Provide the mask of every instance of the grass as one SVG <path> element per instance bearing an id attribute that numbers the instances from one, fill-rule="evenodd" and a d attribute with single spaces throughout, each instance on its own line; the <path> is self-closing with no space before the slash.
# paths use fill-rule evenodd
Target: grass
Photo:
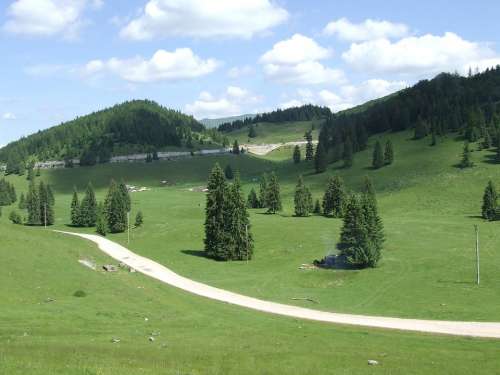
<path id="1" fill-rule="evenodd" d="M 173 162 L 107 165 L 70 170 L 43 171 L 42 178 L 52 183 L 56 192 L 56 228 L 66 228 L 73 184 L 82 191 L 88 179 L 96 185 L 98 198 L 102 199 L 110 177 L 124 178 L 127 183 L 151 187 L 150 191 L 132 194 L 134 211 L 143 210 L 145 226 L 132 231 L 131 249 L 164 264 L 183 275 L 219 287 L 270 300 L 333 311 L 434 319 L 500 321 L 500 257 L 498 253 L 498 223 L 487 223 L 478 218 L 483 189 L 489 179 L 497 180 L 498 165 L 489 163 L 489 151 L 474 151 L 475 168 L 463 170 L 453 167 L 459 160 L 462 144 L 449 137 L 435 147 L 428 146 L 429 140 L 413 141 L 407 132 L 378 137 L 383 142 L 390 137 L 395 147 L 395 164 L 375 171 L 370 168 L 371 149 L 355 155 L 354 168 L 344 170 L 339 164 L 331 165 L 325 174 L 315 175 L 309 163 L 293 164 L 287 150 L 278 150 L 266 159 L 248 156 L 199 157 Z M 329 362 L 332 373 L 495 373 L 499 365 L 495 341 L 442 337 L 326 325 L 266 315 L 191 296 L 138 275 L 124 272 L 109 274 L 91 271 L 76 262 L 82 256 L 108 262 L 91 244 L 38 229 L 7 224 L 8 209 L 4 209 L 0 224 L 2 272 L 0 277 L 2 308 L 0 312 L 0 369 L 8 374 L 37 369 L 43 373 L 210 373 L 322 373 Z M 361 271 L 299 271 L 298 266 L 332 252 L 339 235 L 340 220 L 319 217 L 295 218 L 292 214 L 293 190 L 298 174 L 303 174 L 315 197 L 320 198 L 329 175 L 340 174 L 350 189 L 357 191 L 365 174 L 374 180 L 388 240 L 379 268 Z M 256 244 L 254 261 L 219 263 L 202 257 L 204 194 L 188 189 L 203 185 L 214 161 L 241 170 L 245 192 L 259 184 L 256 179 L 262 171 L 277 170 L 282 186 L 284 210 L 280 215 L 264 215 L 262 210 L 250 210 Z M 474 223 L 479 225 L 481 236 L 481 286 L 475 286 Z M 147 341 L 148 330 L 167 332 L 167 348 L 162 348 L 160 339 L 153 344 Z M 25 177 L 8 177 L 18 188 L 18 194 L 26 189 Z M 381 359 L 381 367 L 367 367 L 366 359 Z M 123 244 L 127 242 L 125 234 L 108 237 Z M 294 301 L 293 297 L 308 297 L 320 302 Z M 123 339 L 118 345 L 109 343 L 114 335 Z M 159 182 L 166 179 L 175 185 L 163 188 Z M 86 292 L 84 299 L 72 296 L 78 290 Z M 154 325 L 143 322 L 145 314 Z M 49 296 L 57 301 L 43 303 Z"/>

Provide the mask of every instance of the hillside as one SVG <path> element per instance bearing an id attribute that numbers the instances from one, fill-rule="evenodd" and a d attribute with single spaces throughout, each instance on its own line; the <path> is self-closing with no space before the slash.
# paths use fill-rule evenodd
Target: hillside
<path id="1" fill-rule="evenodd" d="M 181 146 L 186 139 L 190 137 L 192 132 L 200 132 L 205 128 L 193 118 L 176 111 L 167 109 L 152 101 L 136 100 L 117 105 L 107 109 L 93 113 L 39 132 L 11 143 L 0 150 L 0 161 L 14 163 L 32 158 L 40 160 L 80 158 L 86 165 L 91 165 L 98 161 L 104 162 L 113 155 L 159 150 L 167 146 Z"/>
<path id="2" fill-rule="evenodd" d="M 199 122 L 208 128 L 216 128 L 220 125 L 225 123 L 232 122 L 240 120 L 243 121 L 247 119 L 252 119 L 257 115 L 255 114 L 244 114 L 242 115 L 234 116 L 219 118 L 211 119 L 207 118 L 199 120 Z"/>

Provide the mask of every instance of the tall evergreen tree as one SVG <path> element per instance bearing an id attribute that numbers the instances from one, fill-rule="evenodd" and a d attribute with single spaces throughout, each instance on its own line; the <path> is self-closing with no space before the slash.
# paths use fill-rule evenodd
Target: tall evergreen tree
<path id="1" fill-rule="evenodd" d="M 118 186 L 120 192 L 122 196 L 125 207 L 126 212 L 130 212 L 131 208 L 131 198 L 127 187 L 123 180 L 122 179 L 120 183 Z"/>
<path id="2" fill-rule="evenodd" d="M 312 131 L 307 131 L 305 134 L 304 138 L 306 139 L 306 149 L 305 160 L 308 161 L 312 161 L 314 158 L 314 148 L 312 140 Z"/>
<path id="3" fill-rule="evenodd" d="M 323 198 L 323 214 L 326 216 L 332 216 L 338 218 L 343 217 L 347 198 L 345 190 L 344 183 L 341 177 L 336 176 L 329 178 L 328 185 Z"/>
<path id="4" fill-rule="evenodd" d="M 135 220 L 134 226 L 137 228 L 143 225 L 144 221 L 144 217 L 142 211 L 139 210 L 136 215 Z"/>
<path id="5" fill-rule="evenodd" d="M 97 205 L 96 224 L 96 232 L 101 235 L 105 237 L 108 231 L 107 223 L 106 212 L 105 208 L 102 202 L 99 202 L 98 207 Z"/>
<path id="6" fill-rule="evenodd" d="M 317 147 L 316 152 L 315 159 L 314 157 L 315 167 L 316 173 L 322 173 L 326 171 L 327 165 L 327 155 L 324 147 L 322 143 L 320 142 Z"/>
<path id="7" fill-rule="evenodd" d="M 486 128 L 484 132 L 484 138 L 482 143 L 482 147 L 485 149 L 487 149 L 491 148 L 492 144 L 492 142 L 489 130 Z"/>
<path id="8" fill-rule="evenodd" d="M 341 230 L 340 242 L 338 247 L 342 254 L 346 256 L 349 262 L 354 265 L 359 265 L 367 261 L 367 256 L 365 255 L 365 251 L 368 242 L 368 238 L 365 220 L 362 207 L 359 199 L 353 193 L 347 201 L 346 208 L 343 220 L 343 226 Z"/>
<path id="9" fill-rule="evenodd" d="M 40 208 L 39 206 L 40 214 L 40 219 L 41 225 L 53 225 L 54 221 L 54 214 L 53 205 L 51 204 L 51 200 L 48 193 L 47 186 L 41 181 L 39 184 L 39 194 Z"/>
<path id="10" fill-rule="evenodd" d="M 261 177 L 260 181 L 259 196 L 260 207 L 263 208 L 267 208 L 268 206 L 268 200 L 267 196 L 268 192 L 268 177 L 266 173 L 264 173 Z"/>
<path id="11" fill-rule="evenodd" d="M 72 196 L 71 207 L 70 215 L 71 221 L 71 225 L 74 226 L 79 226 L 83 225 L 82 223 L 80 211 L 80 205 L 77 192 L 76 187 L 74 187 L 73 198 Z"/>
<path id="12" fill-rule="evenodd" d="M 228 191 L 227 183 L 222 170 L 217 163 L 212 170 L 208 180 L 207 189 L 206 213 L 205 224 L 205 238 L 204 240 L 206 256 L 217 259 L 227 259 L 226 242 L 226 236 L 224 222 L 225 207 Z"/>
<path id="13" fill-rule="evenodd" d="M 31 179 L 29 186 L 27 197 L 26 199 L 27 203 L 28 214 L 27 225 L 41 225 L 40 208 L 40 200 L 37 189 L 35 185 L 35 181 Z"/>
<path id="14" fill-rule="evenodd" d="M 27 180 L 30 181 L 34 179 L 35 177 L 35 175 L 34 170 L 32 166 L 29 166 L 27 170 Z"/>
<path id="15" fill-rule="evenodd" d="M 368 256 L 368 261 L 366 265 L 372 267 L 376 266 L 381 257 L 381 252 L 385 238 L 383 228 L 383 224 L 378 212 L 378 210 L 375 192 L 366 188 L 366 192 L 361 195 L 361 205 L 363 212 L 367 233 L 368 240 L 367 249 L 365 252 Z"/>
<path id="16" fill-rule="evenodd" d="M 293 161 L 295 164 L 299 164 L 301 160 L 301 154 L 300 147 L 297 145 L 295 145 L 293 153 Z"/>
<path id="17" fill-rule="evenodd" d="M 252 123 L 249 127 L 248 137 L 250 138 L 254 138 L 257 137 L 257 133 L 254 125 Z"/>
<path id="18" fill-rule="evenodd" d="M 127 228 L 127 205 L 122 192 L 117 184 L 114 180 L 111 180 L 110 186 L 107 195 L 105 202 L 105 209 L 108 226 L 110 233 L 119 233 L 124 232 Z"/>
<path id="19" fill-rule="evenodd" d="M 393 163 L 394 159 L 394 153 L 393 146 L 391 140 L 388 140 L 385 145 L 384 158 L 384 163 L 388 165 L 390 165 Z"/>
<path id="20" fill-rule="evenodd" d="M 280 194 L 280 187 L 278 179 L 275 173 L 272 171 L 270 178 L 268 186 L 268 190 L 266 196 L 267 201 L 268 213 L 274 214 L 277 212 L 282 210 L 282 206 Z"/>
<path id="21" fill-rule="evenodd" d="M 294 198 L 295 215 L 299 217 L 304 217 L 309 216 L 313 209 L 312 195 L 309 190 L 304 184 L 302 176 L 299 176 L 298 182 L 296 186 Z"/>
<path id="22" fill-rule="evenodd" d="M 465 142 L 462 154 L 462 158 L 460 164 L 459 163 L 460 168 L 469 168 L 474 166 L 474 164 L 471 159 L 471 153 L 468 142 Z"/>
<path id="23" fill-rule="evenodd" d="M 260 207 L 260 203 L 258 199 L 257 195 L 254 188 L 252 188 L 248 196 L 247 201 L 247 207 L 250 208 L 258 208 Z"/>
<path id="24" fill-rule="evenodd" d="M 487 185 L 484 192 L 483 198 L 482 213 L 482 217 L 487 220 L 491 221 L 496 220 L 497 216 L 497 206 L 498 208 L 497 200 L 498 198 L 496 189 L 492 181 L 490 180 Z"/>
<path id="25" fill-rule="evenodd" d="M 382 147 L 379 141 L 377 141 L 375 145 L 373 153 L 372 166 L 374 169 L 378 169 L 384 166 L 384 157 L 382 149 Z"/>
<path id="26" fill-rule="evenodd" d="M 94 190 L 92 184 L 89 182 L 86 190 L 85 195 L 81 202 L 80 209 L 80 225 L 88 227 L 92 227 L 95 226 L 97 217 L 97 202 L 95 196 Z"/>
<path id="27" fill-rule="evenodd" d="M 24 193 L 21 193 L 21 194 L 18 207 L 22 210 L 26 209 L 26 203 Z"/>
<path id="28" fill-rule="evenodd" d="M 234 140 L 232 151 L 233 154 L 238 155 L 240 154 L 240 149 L 239 144 L 237 140 Z"/>
<path id="29" fill-rule="evenodd" d="M 232 168 L 229 164 L 225 167 L 224 172 L 226 179 L 231 180 L 234 178 L 234 173 Z"/>

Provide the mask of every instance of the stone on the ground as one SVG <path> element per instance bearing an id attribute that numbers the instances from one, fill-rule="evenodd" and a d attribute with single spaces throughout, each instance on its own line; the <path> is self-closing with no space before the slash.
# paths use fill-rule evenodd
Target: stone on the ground
<path id="1" fill-rule="evenodd" d="M 379 363 L 378 361 L 374 360 L 368 360 L 368 365 L 378 365 Z"/>

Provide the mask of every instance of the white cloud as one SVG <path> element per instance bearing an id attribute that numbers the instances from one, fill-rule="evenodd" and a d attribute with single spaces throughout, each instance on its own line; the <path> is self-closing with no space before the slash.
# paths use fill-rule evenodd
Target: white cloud
<path id="1" fill-rule="evenodd" d="M 5 112 L 7 113 L 3 113 L 2 118 L 2 119 L 7 120 L 16 120 L 17 118 L 18 117 L 14 114 L 10 112 Z"/>
<path id="2" fill-rule="evenodd" d="M 66 39 L 72 39 L 77 37 L 79 31 L 86 22 L 83 18 L 83 13 L 88 6 L 95 9 L 100 8 L 103 4 L 102 0 L 95 0 L 91 1 L 85 0 L 16 0 L 8 7 L 7 12 L 8 18 L 2 28 L 9 33 L 30 36 L 49 36 L 60 35 Z"/>
<path id="3" fill-rule="evenodd" d="M 159 49 L 149 60 L 139 56 L 129 59 L 112 58 L 106 61 L 98 60 L 93 60 L 89 62 L 83 67 L 82 72 L 85 75 L 91 75 L 109 72 L 118 76 L 127 81 L 135 83 L 146 83 L 160 81 L 171 81 L 188 79 L 192 79 L 212 73 L 220 64 L 216 59 L 203 59 L 193 53 L 192 49 L 186 48 L 179 48 L 172 52 Z"/>
<path id="4" fill-rule="evenodd" d="M 242 113 L 242 106 L 259 102 L 261 98 L 252 94 L 248 91 L 242 88 L 234 86 L 228 86 L 224 94 L 219 97 L 215 97 L 210 93 L 205 91 L 200 94 L 198 99 L 185 107 L 187 113 L 194 115 L 197 119 L 206 118 L 214 118 L 238 115 Z"/>
<path id="5" fill-rule="evenodd" d="M 328 23 L 323 32 L 327 35 L 336 35 L 340 39 L 346 41 L 353 41 L 357 42 L 385 38 L 400 38 L 408 35 L 409 31 L 408 27 L 406 25 L 399 23 L 393 23 L 388 21 L 367 19 L 361 23 L 351 23 L 347 18 L 341 18 L 341 19 Z"/>
<path id="6" fill-rule="evenodd" d="M 254 69 L 252 66 L 248 65 L 243 65 L 245 66 L 231 68 L 227 73 L 228 77 L 232 79 L 236 79 L 245 76 L 250 75 L 254 73 Z"/>
<path id="7" fill-rule="evenodd" d="M 312 39 L 299 34 L 295 34 L 289 39 L 276 43 L 271 50 L 262 55 L 259 62 L 264 65 L 263 69 L 266 76 L 275 81 L 288 84 L 311 85 L 330 83 L 340 84 L 345 82 L 345 78 L 344 74 L 341 70 L 329 68 L 321 64 L 318 60 L 322 60 L 332 56 L 332 51 L 321 46 Z"/>
<path id="8" fill-rule="evenodd" d="M 274 4 L 269 0 L 219 0 L 215 1 L 197 0 L 150 0 L 146 4 L 139 17 L 128 23 L 121 31 L 121 36 L 127 39 L 138 40 L 146 40 L 154 38 L 163 38 L 175 36 L 183 36 L 204 38 L 221 37 L 235 37 L 250 38 L 254 35 L 263 33 L 287 20 L 289 15 L 286 10 Z"/>
<path id="9" fill-rule="evenodd" d="M 342 58 L 350 65 L 358 70 L 376 72 L 411 74 L 428 74 L 446 71 L 462 70 L 464 66 L 468 66 L 471 62 L 484 60 L 495 57 L 495 53 L 487 46 L 465 40 L 453 33 L 448 32 L 441 36 L 436 36 L 429 34 L 418 37 L 410 37 L 404 38 L 394 43 L 386 39 L 380 39 L 351 45 L 349 50 L 342 54 Z"/>

